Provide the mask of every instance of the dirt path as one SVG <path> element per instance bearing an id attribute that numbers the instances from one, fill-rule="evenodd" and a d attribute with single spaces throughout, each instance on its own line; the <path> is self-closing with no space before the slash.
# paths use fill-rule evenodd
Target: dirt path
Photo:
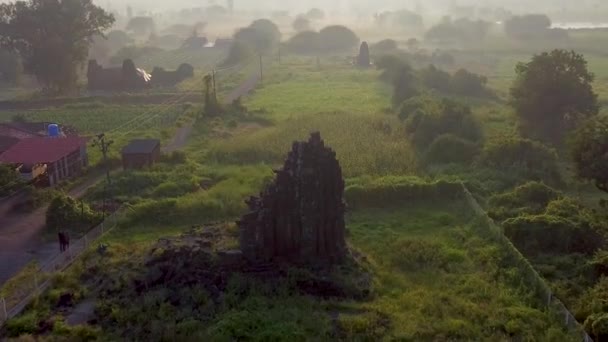
<path id="1" fill-rule="evenodd" d="M 56 254 L 58 250 L 58 243 L 43 241 L 42 232 L 45 226 L 45 218 L 47 206 L 38 209 L 30 213 L 10 213 L 4 210 L 11 207 L 20 197 L 16 196 L 0 204 L 0 208 L 3 212 L 0 216 L 0 286 L 33 260 L 44 262 Z M 173 152 L 184 147 L 192 131 L 194 122 L 192 122 L 179 128 L 170 144 L 163 148 L 163 152 Z M 229 103 L 240 97 L 244 96 L 254 89 L 259 81 L 259 75 L 253 75 L 227 96 L 224 102 Z M 89 180 L 69 191 L 69 195 L 76 198 L 82 197 L 88 189 L 102 180 L 103 175 Z"/>
<path id="2" fill-rule="evenodd" d="M 162 149 L 164 153 L 170 153 L 183 148 L 186 144 L 189 137 L 192 132 L 194 121 L 192 121 L 187 124 L 179 128 L 174 136 L 173 140 L 166 146 Z M 245 81 L 238 87 L 231 92 L 223 101 L 226 104 L 231 104 L 235 100 L 250 93 L 257 85 L 260 79 L 259 75 L 255 74 Z"/>

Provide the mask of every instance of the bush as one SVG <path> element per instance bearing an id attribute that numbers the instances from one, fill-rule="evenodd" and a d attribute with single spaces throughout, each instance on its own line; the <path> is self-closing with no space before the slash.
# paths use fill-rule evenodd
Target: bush
<path id="1" fill-rule="evenodd" d="M 370 49 L 372 54 L 377 54 L 394 52 L 398 50 L 398 46 L 397 41 L 396 41 L 392 39 L 385 39 L 371 45 Z"/>
<path id="2" fill-rule="evenodd" d="M 33 310 L 30 311 L 6 322 L 6 327 L 5 327 L 8 337 L 18 337 L 22 335 L 30 334 L 34 334 L 38 332 L 38 318 L 36 312 Z"/>
<path id="3" fill-rule="evenodd" d="M 463 163 L 471 163 L 479 152 L 478 146 L 472 142 L 461 138 L 452 134 L 445 134 L 436 138 L 429 147 L 425 155 L 425 162 L 432 164 Z"/>
<path id="4" fill-rule="evenodd" d="M 539 253 L 561 254 L 566 253 L 579 253 L 591 255 L 603 246 L 604 242 L 604 238 L 587 224 L 578 224 L 571 219 L 544 213 L 540 215 L 524 215 L 514 218 L 506 220 L 503 224 L 505 234 L 518 248 L 523 253 L 529 255 L 536 255 Z"/>
<path id="5" fill-rule="evenodd" d="M 324 27 L 320 32 L 320 47 L 322 51 L 327 53 L 336 52 L 350 52 L 359 45 L 360 39 L 352 30 L 344 26 L 338 25 Z"/>
<path id="6" fill-rule="evenodd" d="M 519 216 L 521 214 L 539 214 L 543 212 L 552 201 L 559 199 L 562 195 L 557 191 L 540 182 L 529 182 L 517 187 L 512 191 L 497 195 L 492 196 L 489 200 L 490 207 L 489 214 L 493 219 L 502 221 L 508 218 Z"/>
<path id="7" fill-rule="evenodd" d="M 465 69 L 459 69 L 452 77 L 450 83 L 450 89 L 453 94 L 465 96 L 478 97 L 487 96 L 492 93 L 486 88 L 487 80 L 485 76 L 478 75 L 470 72 Z"/>
<path id="8" fill-rule="evenodd" d="M 398 177 L 389 176 L 380 178 L 358 178 L 350 179 L 345 190 L 345 197 L 347 204 L 351 209 L 370 208 L 380 208 L 390 206 L 401 206 L 405 203 L 410 202 L 435 201 L 447 199 L 460 198 L 463 193 L 462 183 L 458 182 L 449 182 L 445 181 L 427 182 L 415 177 Z"/>
<path id="9" fill-rule="evenodd" d="M 445 134 L 451 134 L 460 138 L 474 142 L 479 142 L 482 138 L 482 131 L 480 126 L 473 116 L 470 107 L 462 103 L 448 99 L 443 99 L 433 104 L 430 99 L 428 104 L 424 104 L 424 108 L 413 113 L 406 121 L 406 130 L 413 144 L 419 151 L 423 151 L 438 137 Z"/>
<path id="10" fill-rule="evenodd" d="M 421 81 L 424 86 L 441 92 L 447 93 L 451 90 L 452 82 L 451 76 L 449 73 L 437 68 L 433 65 L 429 65 L 427 68 L 423 69 L 418 72 Z"/>
<path id="11" fill-rule="evenodd" d="M 551 184 L 559 183 L 561 179 L 558 166 L 558 157 L 556 151 L 538 142 L 526 139 L 515 137 L 510 137 L 490 142 L 484 147 L 479 161 L 480 165 L 511 173 L 516 174 L 525 179 L 541 181 Z"/>
<path id="12" fill-rule="evenodd" d="M 161 155 L 160 161 L 164 163 L 175 165 L 180 164 L 185 164 L 188 160 L 187 154 L 185 152 L 181 151 L 175 151 L 168 154 L 165 154 Z"/>
<path id="13" fill-rule="evenodd" d="M 100 215 L 93 212 L 89 206 L 83 202 L 78 203 L 74 198 L 61 194 L 52 200 L 46 213 L 46 224 L 47 228 L 55 231 L 70 230 L 77 229 L 84 226 L 85 227 L 94 223 L 100 219 Z"/>
<path id="14" fill-rule="evenodd" d="M 451 259 L 446 247 L 441 243 L 419 239 L 414 240 L 408 239 L 400 239 L 392 244 L 391 249 L 395 252 L 392 256 L 392 262 L 395 267 L 406 272 L 411 271 L 417 271 L 423 269 L 430 271 L 440 269 L 445 271 L 449 267 Z"/>

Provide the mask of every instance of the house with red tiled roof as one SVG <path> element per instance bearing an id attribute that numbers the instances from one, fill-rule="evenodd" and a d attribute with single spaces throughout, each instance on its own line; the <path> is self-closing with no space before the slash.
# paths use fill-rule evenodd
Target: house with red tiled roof
<path id="1" fill-rule="evenodd" d="M 24 139 L 15 144 L 6 151 L 0 155 L 0 163 L 11 164 L 16 166 L 21 170 L 22 174 L 25 178 L 35 178 L 38 176 L 43 176 L 48 177 L 49 184 L 52 186 L 60 181 L 74 176 L 80 173 L 84 167 L 88 166 L 87 145 L 87 139 L 75 136 L 57 138 L 49 137 L 36 137 Z"/>

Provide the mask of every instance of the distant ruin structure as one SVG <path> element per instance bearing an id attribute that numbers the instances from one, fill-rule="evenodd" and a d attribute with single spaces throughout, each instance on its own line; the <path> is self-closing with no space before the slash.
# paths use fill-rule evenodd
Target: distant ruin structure
<path id="1" fill-rule="evenodd" d="M 312 134 L 307 142 L 294 142 L 282 169 L 275 171 L 276 179 L 257 197 L 250 198 L 247 202 L 251 212 L 243 216 L 238 223 L 240 230 L 240 245 L 244 257 L 250 261 L 259 262 L 324 263 L 322 264 L 340 262 L 346 255 L 345 228 L 344 214 L 345 206 L 343 199 L 344 185 L 341 168 L 332 149 L 325 146 L 319 132 Z"/>
<path id="2" fill-rule="evenodd" d="M 130 90 L 142 90 L 150 87 L 151 75 L 144 70 L 136 67 L 132 60 L 128 59 L 123 62 L 122 67 L 116 68 L 104 68 L 98 64 L 96 60 L 90 60 L 88 66 L 87 74 L 88 80 L 88 90 L 119 91 Z"/>
<path id="3" fill-rule="evenodd" d="M 179 66 L 177 70 L 173 71 L 167 71 L 164 69 L 159 67 L 155 67 L 151 75 L 151 83 L 153 87 L 170 87 L 174 86 L 187 79 L 194 77 L 194 69 L 192 65 L 185 63 Z"/>
<path id="4" fill-rule="evenodd" d="M 370 67 L 371 64 L 370 55 L 368 43 L 364 41 L 361 45 L 360 48 L 360 52 L 357 58 L 357 65 L 361 67 Z"/>

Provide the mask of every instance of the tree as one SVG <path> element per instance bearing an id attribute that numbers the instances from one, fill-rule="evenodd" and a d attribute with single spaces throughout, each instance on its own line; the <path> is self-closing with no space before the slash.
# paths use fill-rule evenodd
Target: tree
<path id="1" fill-rule="evenodd" d="M 414 71 L 409 64 L 405 63 L 396 68 L 396 73 L 393 79 L 393 87 L 394 89 L 392 101 L 395 106 L 399 106 L 402 102 L 411 98 L 419 94 L 418 85 L 418 80 L 416 76 Z"/>
<path id="2" fill-rule="evenodd" d="M 303 16 L 298 16 L 294 21 L 292 25 L 293 29 L 297 32 L 300 32 L 307 31 L 311 29 L 311 24 L 310 20 Z"/>
<path id="3" fill-rule="evenodd" d="M 505 21 L 504 28 L 506 35 L 512 38 L 522 40 L 537 38 L 545 35 L 550 30 L 552 23 L 550 18 L 543 14 L 529 14 L 522 16 L 514 16 Z"/>
<path id="4" fill-rule="evenodd" d="M 432 27 L 425 35 L 428 40 L 441 43 L 465 43 L 470 44 L 474 42 L 478 42 L 484 39 L 491 25 L 490 23 L 480 20 L 475 21 L 465 18 L 463 19 L 453 20 L 449 17 L 445 17 L 440 23 Z"/>
<path id="5" fill-rule="evenodd" d="M 369 47 L 367 43 L 368 42 L 363 42 L 360 47 L 360 51 L 358 56 L 357 61 L 358 66 L 363 67 L 369 67 L 371 62 L 370 61 L 370 56 Z"/>
<path id="6" fill-rule="evenodd" d="M 487 81 L 487 77 L 483 76 L 470 72 L 465 69 L 458 69 L 454 74 L 451 79 L 450 86 L 451 91 L 455 94 L 459 95 L 468 96 L 484 96 L 492 93 L 486 88 Z"/>
<path id="7" fill-rule="evenodd" d="M 290 39 L 286 42 L 286 46 L 289 51 L 294 53 L 301 54 L 315 55 L 319 53 L 320 49 L 320 34 L 316 32 L 312 31 L 305 31 L 297 34 Z"/>
<path id="8" fill-rule="evenodd" d="M 271 51 L 280 42 L 281 34 L 276 24 L 269 20 L 265 19 L 255 20 L 249 27 L 239 29 L 234 36 L 235 40 L 246 44 L 255 49 L 259 53 Z"/>
<path id="9" fill-rule="evenodd" d="M 233 66 L 246 61 L 254 55 L 254 52 L 251 47 L 247 44 L 237 40 L 231 46 L 226 59 L 222 62 L 222 66 Z"/>
<path id="10" fill-rule="evenodd" d="M 598 113 L 597 95 L 593 92 L 592 85 L 595 76 L 588 71 L 586 61 L 583 56 L 573 51 L 555 50 L 551 52 L 535 55 L 529 63 L 519 63 L 516 68 L 517 79 L 510 91 L 512 98 L 511 102 L 518 115 L 521 133 L 527 137 L 548 142 L 559 147 L 563 142 L 565 135 L 577 126 L 582 119 L 590 117 Z"/>
<path id="11" fill-rule="evenodd" d="M 0 4 L 0 45 L 18 53 L 22 61 L 26 72 L 33 74 L 44 85 L 45 89 L 60 92 L 65 92 L 74 88 L 78 79 L 78 70 L 84 63 L 88 56 L 88 51 L 94 36 L 98 35 L 111 26 L 114 21 L 114 17 L 99 7 L 95 6 L 91 0 L 28 0 L 5 4 Z"/>
<path id="12" fill-rule="evenodd" d="M 608 192 L 608 116 L 602 116 L 590 120 L 579 128 L 573 136 L 571 143 L 571 153 L 576 169 L 578 176 L 583 179 L 593 181 L 598 189 L 604 192 Z"/>
<path id="13" fill-rule="evenodd" d="M 17 55 L 7 50 L 0 50 L 0 83 L 6 82 L 9 83 L 14 84 L 18 82 L 21 75 L 22 69 L 21 64 Z"/>
<path id="14" fill-rule="evenodd" d="M 427 87 L 438 91 L 446 93 L 450 91 L 451 77 L 449 73 L 438 68 L 431 64 L 426 68 L 419 71 L 420 79 L 423 85 Z"/>
<path id="15" fill-rule="evenodd" d="M 89 206 L 83 203 L 79 203 L 73 198 L 64 194 L 61 194 L 52 200 L 46 212 L 46 225 L 49 229 L 58 231 L 67 230 L 72 230 L 80 228 L 84 225 L 88 225 L 95 222 L 100 216 L 93 212 Z"/>
<path id="16" fill-rule="evenodd" d="M 373 53 L 394 52 L 398 50 L 398 44 L 395 40 L 391 39 L 385 39 L 376 43 L 371 46 L 371 50 Z"/>
<path id="17" fill-rule="evenodd" d="M 7 165 L 0 165 L 0 196 L 4 196 L 10 193 L 12 189 L 22 184 L 18 174 L 15 169 Z"/>
<path id="18" fill-rule="evenodd" d="M 311 20 L 323 20 L 325 17 L 325 13 L 321 10 L 317 8 L 313 8 L 306 13 L 306 17 Z"/>
<path id="19" fill-rule="evenodd" d="M 350 51 L 358 45 L 360 40 L 358 36 L 350 29 L 344 26 L 338 25 L 324 27 L 320 32 L 320 39 L 321 49 L 325 52 L 343 52 Z"/>
<path id="20" fill-rule="evenodd" d="M 418 14 L 408 10 L 401 10 L 394 12 L 390 11 L 386 11 L 375 15 L 375 21 L 377 25 L 382 26 L 390 26 L 404 29 L 405 30 L 419 30 L 423 29 L 424 25 L 423 18 Z"/>
<path id="21" fill-rule="evenodd" d="M 139 36 L 144 36 L 149 34 L 155 32 L 156 28 L 153 18 L 149 17 L 141 16 L 133 17 L 128 23 L 126 27 L 126 31 L 130 31 Z"/>

